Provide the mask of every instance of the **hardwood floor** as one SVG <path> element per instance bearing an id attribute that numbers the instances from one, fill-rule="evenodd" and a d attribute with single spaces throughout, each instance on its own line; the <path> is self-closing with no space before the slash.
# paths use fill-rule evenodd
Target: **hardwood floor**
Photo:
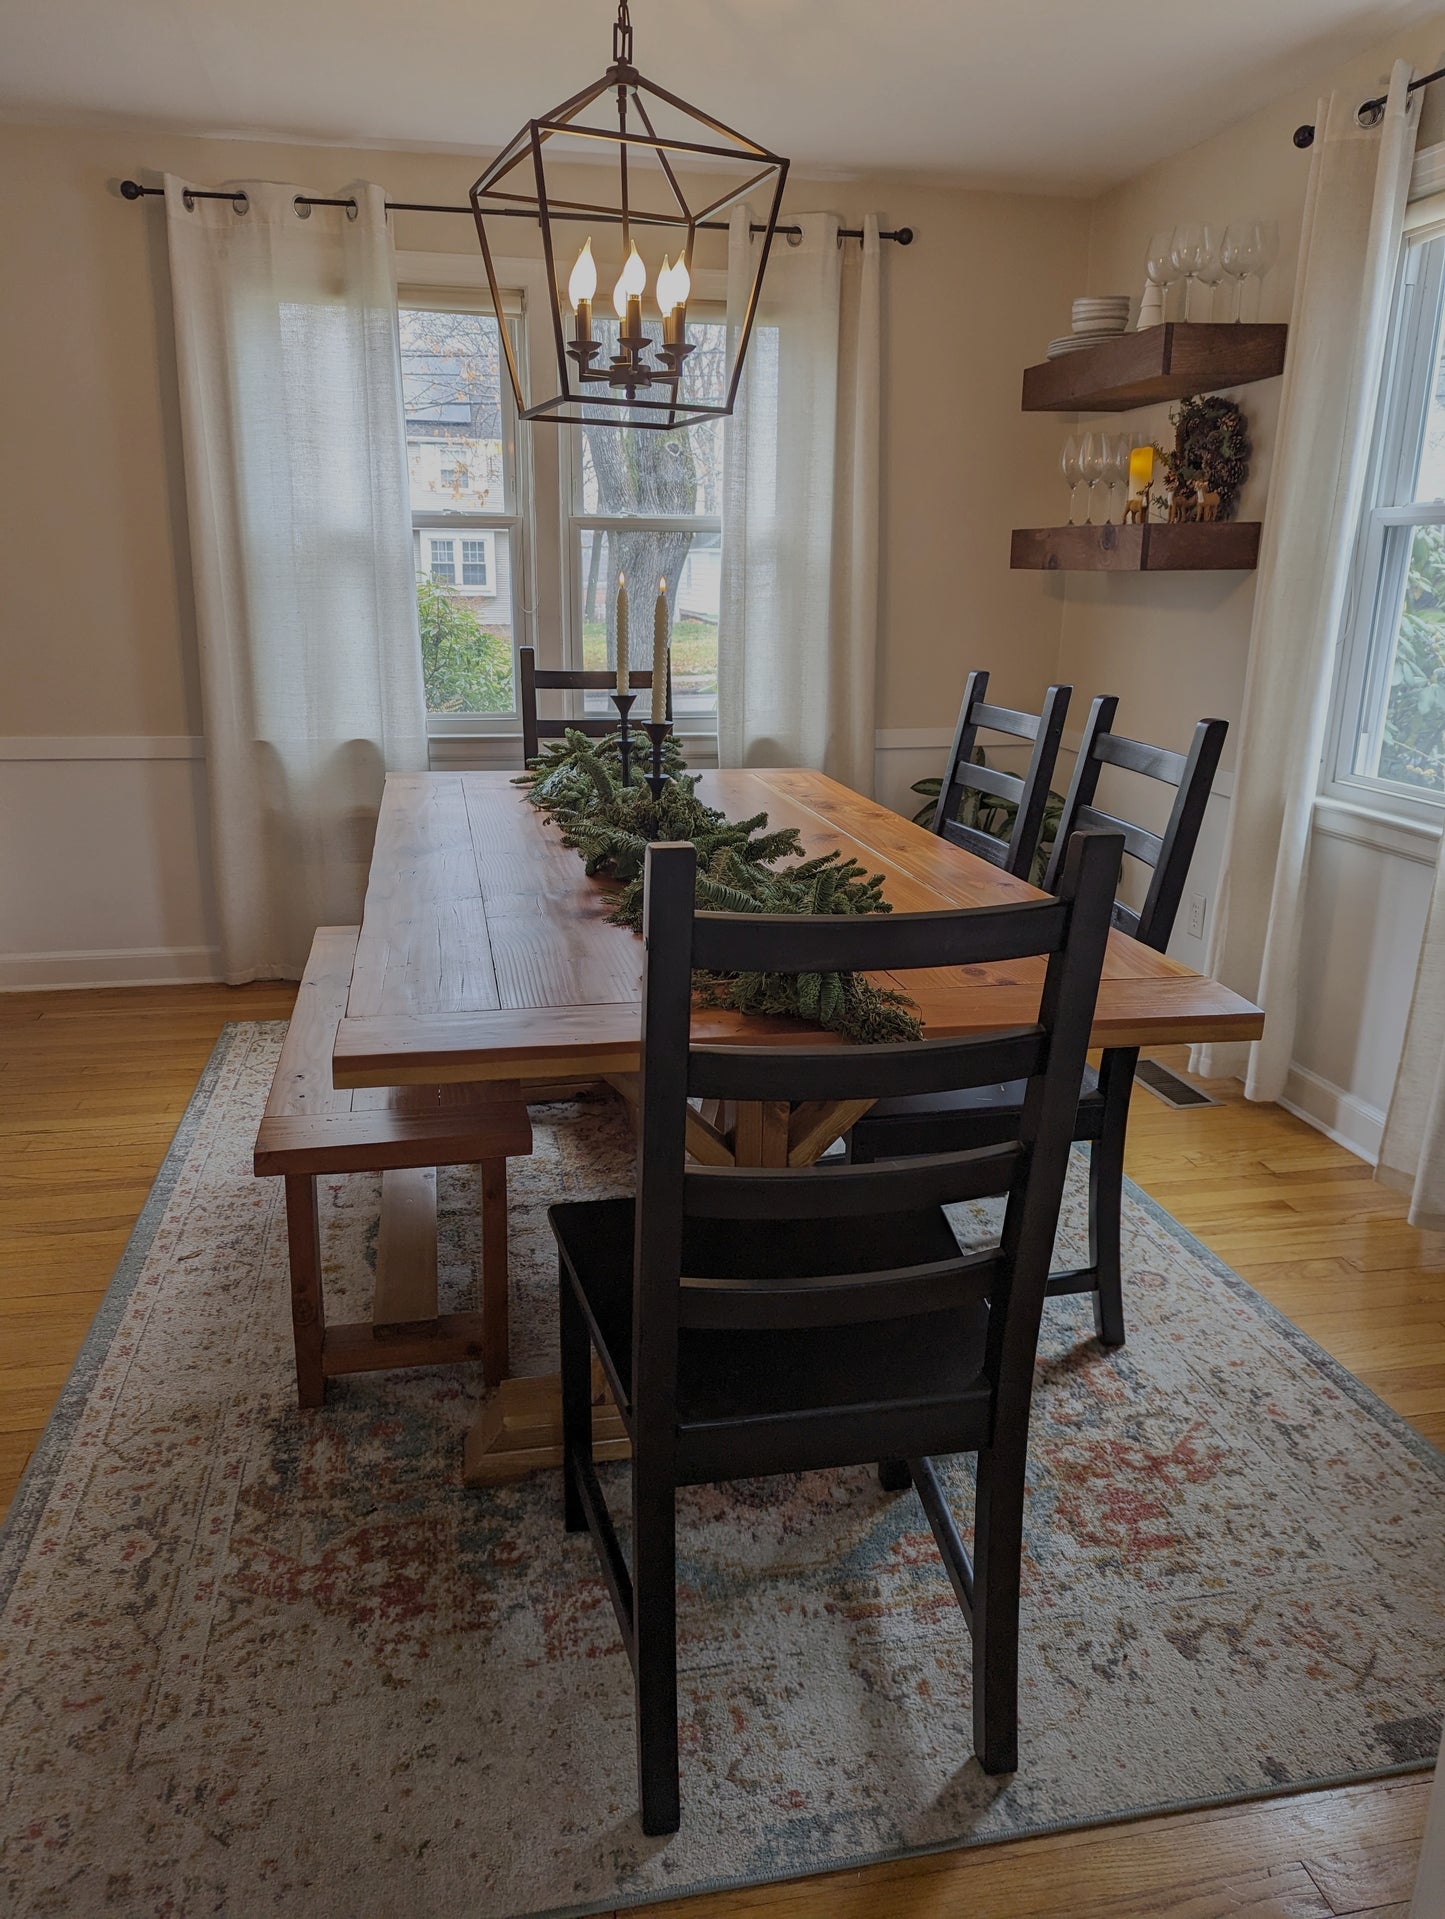
<path id="1" fill-rule="evenodd" d="M 295 989 L 268 985 L 236 989 L 208 986 L 0 996 L 0 1504 L 7 1503 L 81 1342 L 221 1025 L 227 1020 L 286 1018 Z M 649 1908 L 660 1919 L 722 1919 L 723 1914 L 799 1919 L 1181 1919 L 1405 1919 L 1427 1803 L 1428 1775 L 1046 1837 Z M 1246 1106 L 1234 1084 L 1215 1086 L 1221 1105 L 1174 1113 L 1142 1088 L 1134 1094 L 1129 1174 L 1201 1239 L 1437 1444 L 1445 1443 L 1445 1240 L 1409 1228 L 1402 1200 L 1373 1183 L 1370 1168 L 1278 1108 Z"/>

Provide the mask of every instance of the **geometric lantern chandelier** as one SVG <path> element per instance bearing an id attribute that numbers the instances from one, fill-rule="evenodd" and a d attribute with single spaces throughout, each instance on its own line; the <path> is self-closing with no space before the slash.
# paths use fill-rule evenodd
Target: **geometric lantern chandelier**
<path id="1" fill-rule="evenodd" d="M 523 127 L 472 186 L 470 198 L 496 312 L 503 310 L 493 247 L 520 214 L 536 219 L 551 299 L 551 330 L 555 361 L 528 383 L 505 327 L 499 329 L 519 412 L 523 419 L 666 429 L 732 413 L 775 230 L 789 162 L 647 79 L 633 65 L 628 0 L 619 0 L 611 66 L 598 81 Z M 721 215 L 747 197 L 767 194 L 767 209 L 745 303 L 727 326 L 711 325 L 706 379 L 687 364 L 696 352 L 699 328 L 688 320 L 699 236 L 727 228 Z"/>

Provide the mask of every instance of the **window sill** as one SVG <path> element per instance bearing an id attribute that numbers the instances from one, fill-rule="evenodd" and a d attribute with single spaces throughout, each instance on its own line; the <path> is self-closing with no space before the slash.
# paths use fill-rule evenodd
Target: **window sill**
<path id="1" fill-rule="evenodd" d="M 1369 807 L 1321 795 L 1314 800 L 1313 829 L 1325 836 L 1365 846 L 1371 850 L 1433 866 L 1438 862 L 1444 819 L 1438 824 L 1390 812 L 1381 807 Z"/>

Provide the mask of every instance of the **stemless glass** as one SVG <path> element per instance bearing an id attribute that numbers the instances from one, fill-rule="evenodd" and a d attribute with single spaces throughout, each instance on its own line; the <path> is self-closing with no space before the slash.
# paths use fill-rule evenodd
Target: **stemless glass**
<path id="1" fill-rule="evenodd" d="M 1161 290 L 1161 318 L 1169 318 L 1168 308 L 1169 292 L 1178 277 L 1172 258 L 1173 230 L 1163 229 L 1155 232 L 1150 238 L 1146 263 L 1146 275 L 1150 284 Z"/>
<path id="2" fill-rule="evenodd" d="M 1087 432 L 1080 443 L 1079 458 L 1081 476 L 1088 486 L 1085 519 L 1085 524 L 1096 524 L 1095 513 L 1095 498 L 1098 485 L 1104 476 L 1104 436 L 1093 432 Z"/>
<path id="3" fill-rule="evenodd" d="M 1069 501 L 1068 524 L 1076 524 L 1075 511 L 1078 487 L 1082 478 L 1078 444 L 1070 435 L 1065 442 L 1061 457 L 1061 470 L 1065 481 L 1069 488 Z"/>

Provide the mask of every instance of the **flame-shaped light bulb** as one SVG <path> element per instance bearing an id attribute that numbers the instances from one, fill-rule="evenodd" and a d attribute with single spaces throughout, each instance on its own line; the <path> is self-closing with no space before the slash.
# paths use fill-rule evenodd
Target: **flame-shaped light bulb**
<path id="1" fill-rule="evenodd" d="M 664 319 L 670 314 L 675 303 L 675 295 L 673 291 L 674 272 L 669 263 L 668 255 L 664 255 L 663 262 L 658 274 L 656 284 L 656 298 L 659 311 Z"/>
<path id="2" fill-rule="evenodd" d="M 619 319 L 626 319 L 628 298 L 640 298 L 646 286 L 646 271 L 645 266 L 633 241 L 621 274 L 615 286 L 613 296 L 614 309 Z"/>
<path id="3" fill-rule="evenodd" d="M 572 269 L 568 284 L 568 300 L 575 312 L 582 302 L 590 302 L 596 293 L 598 277 L 589 237 L 585 242 Z"/>

